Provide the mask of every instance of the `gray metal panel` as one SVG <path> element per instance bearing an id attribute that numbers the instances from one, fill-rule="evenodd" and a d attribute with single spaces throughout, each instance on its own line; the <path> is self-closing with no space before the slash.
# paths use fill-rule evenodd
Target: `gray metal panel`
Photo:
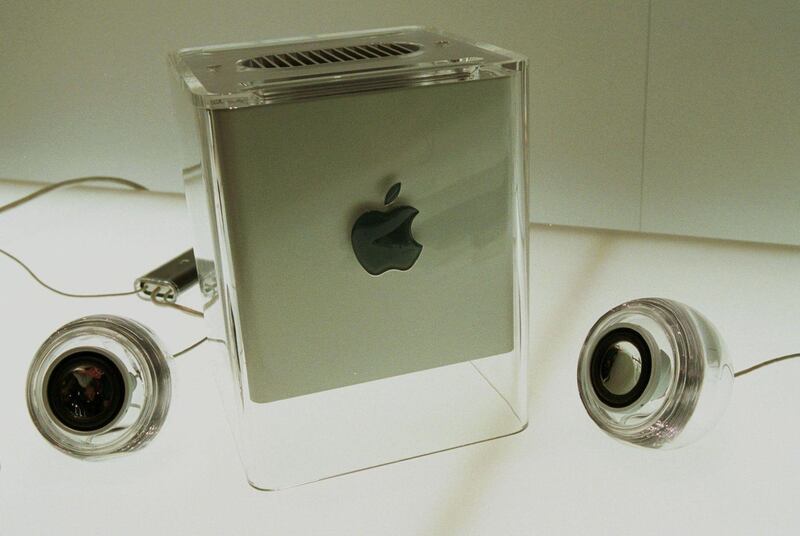
<path id="1" fill-rule="evenodd" d="M 512 193 L 512 126 L 517 119 L 509 116 L 512 78 L 498 79 L 325 98 L 317 100 L 213 112 L 221 165 L 222 183 L 250 394 L 254 402 L 266 402 L 512 351 L 513 342 Z M 349 240 L 352 223 L 366 209 L 380 209 L 388 187 L 399 180 L 403 185 L 398 202 L 419 208 L 412 232 L 424 248 L 416 265 L 408 272 L 390 271 L 379 277 L 369 276 L 355 259 Z"/>

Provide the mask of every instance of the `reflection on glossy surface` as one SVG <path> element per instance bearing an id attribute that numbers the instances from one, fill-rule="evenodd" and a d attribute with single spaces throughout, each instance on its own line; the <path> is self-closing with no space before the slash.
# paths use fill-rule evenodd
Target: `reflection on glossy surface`
<path id="1" fill-rule="evenodd" d="M 603 336 L 594 348 L 590 365 L 591 382 L 595 393 L 602 403 L 613 408 L 624 408 L 636 403 L 648 388 L 652 374 L 651 352 L 645 337 L 647 332 L 628 327 L 621 327 L 610 331 Z"/>
<path id="2" fill-rule="evenodd" d="M 397 270 L 404 271 L 410 269 L 418 259 L 423 247 L 413 238 L 411 227 L 414 219 L 420 211 L 408 205 L 385 211 L 372 210 L 364 213 L 354 223 L 351 234 L 351 239 L 353 250 L 359 262 L 366 271 L 372 275 L 379 275 L 389 270 Z M 400 193 L 401 183 L 397 182 L 391 187 L 385 197 L 384 206 L 390 205 Z"/>
<path id="3" fill-rule="evenodd" d="M 631 391 L 641 376 L 642 358 L 635 346 L 631 342 L 623 341 L 612 346 L 606 353 L 603 358 L 601 369 L 603 385 L 613 394 L 621 395 Z"/>
<path id="4" fill-rule="evenodd" d="M 107 357 L 99 353 L 86 351 L 73 354 L 66 357 L 56 365 L 50 375 L 47 388 L 48 406 L 58 420 L 69 428 L 80 431 L 92 431 L 101 429 L 113 421 L 121 410 L 125 399 L 125 382 L 119 368 Z"/>

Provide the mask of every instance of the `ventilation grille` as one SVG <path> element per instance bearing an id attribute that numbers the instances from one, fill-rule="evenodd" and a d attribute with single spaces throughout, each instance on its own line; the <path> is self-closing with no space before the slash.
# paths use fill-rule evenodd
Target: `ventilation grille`
<path id="1" fill-rule="evenodd" d="M 266 55 L 241 61 L 240 65 L 247 68 L 258 69 L 277 69 L 328 64 L 407 55 L 419 50 L 420 46 L 416 44 L 406 43 L 386 42 L 352 46 L 299 51 Z"/>

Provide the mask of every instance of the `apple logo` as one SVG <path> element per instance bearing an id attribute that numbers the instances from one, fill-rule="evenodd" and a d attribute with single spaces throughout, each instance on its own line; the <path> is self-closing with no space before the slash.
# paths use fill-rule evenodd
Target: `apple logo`
<path id="1" fill-rule="evenodd" d="M 361 266 L 371 275 L 376 276 L 390 270 L 406 271 L 414 265 L 421 253 L 423 246 L 414 240 L 411 231 L 412 221 L 419 212 L 416 208 L 409 206 L 400 206 L 386 212 L 375 210 L 363 213 L 354 223 L 351 233 L 351 241 L 354 253 Z M 397 182 L 389 188 L 383 204 L 387 206 L 394 202 L 400 193 L 401 183 Z"/>

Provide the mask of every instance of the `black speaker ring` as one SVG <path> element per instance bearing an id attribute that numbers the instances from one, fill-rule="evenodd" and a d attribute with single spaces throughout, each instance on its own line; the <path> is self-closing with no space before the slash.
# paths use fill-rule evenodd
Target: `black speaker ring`
<path id="1" fill-rule="evenodd" d="M 595 394 L 602 403 L 613 408 L 623 408 L 632 405 L 642 396 L 651 380 L 652 370 L 652 353 L 649 346 L 643 336 L 637 331 L 628 327 L 621 327 L 612 330 L 605 334 L 596 345 L 590 361 L 590 381 Z M 619 342 L 627 342 L 633 345 L 639 353 L 641 360 L 641 369 L 639 377 L 633 388 L 627 392 L 622 394 L 611 393 L 605 386 L 602 377 L 602 368 L 603 358 L 611 347 Z"/>

